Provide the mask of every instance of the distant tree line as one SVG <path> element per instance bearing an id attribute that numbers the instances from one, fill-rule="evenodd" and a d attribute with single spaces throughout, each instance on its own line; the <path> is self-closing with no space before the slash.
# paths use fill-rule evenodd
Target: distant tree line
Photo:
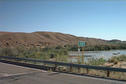
<path id="1" fill-rule="evenodd" d="M 87 51 L 96 51 L 109 50 L 115 50 L 122 49 L 126 49 L 126 44 L 117 44 L 119 45 L 115 44 L 117 45 L 113 44 L 109 44 L 111 45 L 94 45 L 90 46 L 90 45 L 84 47 L 84 50 Z M 70 44 L 68 48 L 67 46 L 68 50 L 73 51 L 77 51 L 78 50 L 78 46 L 76 45 L 71 45 L 70 47 Z M 81 48 L 81 50 L 82 50 L 82 49 Z"/>

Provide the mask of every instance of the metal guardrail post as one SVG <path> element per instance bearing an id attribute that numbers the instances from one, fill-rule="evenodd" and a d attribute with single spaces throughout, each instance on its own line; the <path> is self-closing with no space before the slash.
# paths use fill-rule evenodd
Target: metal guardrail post
<path id="1" fill-rule="evenodd" d="M 111 71 L 107 70 L 107 77 L 110 77 L 110 72 Z"/>
<path id="2" fill-rule="evenodd" d="M 79 66 L 78 68 L 78 73 L 82 72 L 81 71 L 81 68 Z"/>
<path id="3" fill-rule="evenodd" d="M 54 64 L 54 70 L 55 72 L 57 68 L 57 64 Z"/>
<path id="4" fill-rule="evenodd" d="M 70 72 L 73 72 L 73 68 L 74 67 L 70 66 Z"/>
<path id="5" fill-rule="evenodd" d="M 87 67 L 86 69 L 87 75 L 89 72 L 89 71 Z"/>

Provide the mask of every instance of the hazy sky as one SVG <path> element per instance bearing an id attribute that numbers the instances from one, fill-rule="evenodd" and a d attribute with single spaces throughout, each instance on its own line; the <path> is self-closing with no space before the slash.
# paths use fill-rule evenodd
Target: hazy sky
<path id="1" fill-rule="evenodd" d="M 66 33 L 75 35 L 80 36 L 89 37 L 100 38 L 109 40 L 110 39 L 117 39 L 126 40 L 126 0 L 0 0 L 0 31 L 22 32 L 26 32 L 45 31 L 49 31 Z"/>

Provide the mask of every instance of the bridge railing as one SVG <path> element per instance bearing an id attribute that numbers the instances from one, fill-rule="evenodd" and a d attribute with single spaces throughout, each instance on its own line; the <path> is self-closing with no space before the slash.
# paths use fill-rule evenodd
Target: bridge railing
<path id="1" fill-rule="evenodd" d="M 9 56 L 0 56 L 0 60 L 4 60 L 15 61 L 13 60 L 20 61 L 34 62 L 36 62 L 46 64 L 52 65 L 51 64 L 55 65 L 55 69 L 57 66 L 65 66 L 70 68 L 70 71 L 71 73 L 73 68 L 78 68 L 79 71 L 81 67 L 82 68 L 86 68 L 88 74 L 88 70 L 91 69 L 100 70 L 107 71 L 106 76 L 109 77 L 110 76 L 110 72 L 112 71 L 119 72 L 126 72 L 126 69 L 122 68 L 114 68 L 110 67 L 96 66 L 86 65 L 78 64 L 68 63 L 60 62 L 48 61 L 35 59 L 29 58 L 21 58 Z"/>

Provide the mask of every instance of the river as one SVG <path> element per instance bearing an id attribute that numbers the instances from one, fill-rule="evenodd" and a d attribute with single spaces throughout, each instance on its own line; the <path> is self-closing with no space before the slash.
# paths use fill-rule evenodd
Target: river
<path id="1" fill-rule="evenodd" d="M 111 50 L 109 51 L 84 51 L 84 57 L 85 55 L 84 61 L 87 61 L 92 58 L 96 59 L 97 58 L 103 58 L 107 60 L 114 56 L 125 55 L 126 55 L 126 50 Z M 79 56 L 83 55 L 81 53 L 83 52 L 71 51 L 68 53 L 70 58 L 69 57 L 69 61 L 74 62 L 76 62 L 78 57 Z"/>

